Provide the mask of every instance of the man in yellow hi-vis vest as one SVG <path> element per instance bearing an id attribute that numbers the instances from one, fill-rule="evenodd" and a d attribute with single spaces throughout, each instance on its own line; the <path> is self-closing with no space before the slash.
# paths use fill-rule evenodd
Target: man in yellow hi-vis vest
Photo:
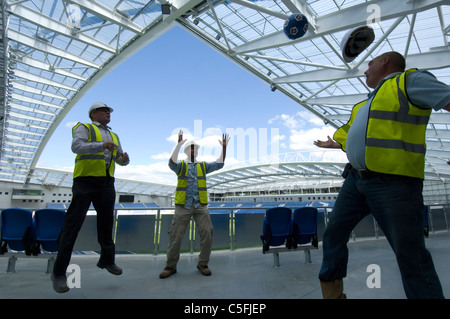
<path id="1" fill-rule="evenodd" d="M 92 203 L 97 213 L 97 225 L 98 239 L 101 249 L 100 257 L 97 266 L 105 269 L 115 275 L 120 275 L 123 271 L 115 263 L 115 246 L 112 236 L 112 231 L 114 219 L 115 190 L 114 183 L 114 172 L 116 163 L 123 166 L 129 163 L 129 155 L 123 152 L 118 136 L 106 125 L 110 122 L 110 115 L 113 109 L 101 102 L 96 102 L 90 108 L 88 114 L 93 123 L 78 123 L 73 129 L 72 150 L 76 155 L 72 190 L 73 194 L 71 202 L 66 214 L 64 225 L 60 235 L 58 252 L 51 277 L 53 281 L 53 287 L 56 292 L 63 293 L 69 290 L 66 281 L 66 271 L 70 261 L 73 248 L 89 207 Z"/>
<path id="2" fill-rule="evenodd" d="M 432 108 L 436 110 L 444 109 L 450 112 L 450 90 L 447 85 L 439 81 L 430 72 L 414 69 L 405 71 L 405 58 L 397 52 L 387 52 L 373 59 L 365 72 L 367 85 L 374 90 L 369 94 L 368 99 L 355 105 L 349 121 L 335 132 L 333 141 L 330 137 L 327 141 L 315 141 L 316 146 L 330 148 L 340 148 L 345 151 L 349 161 L 343 174 L 345 179 L 337 198 L 323 237 L 323 260 L 319 278 L 324 298 L 344 298 L 342 278 L 346 276 L 348 257 L 347 245 L 351 232 L 358 222 L 371 213 L 383 231 L 396 256 L 402 278 L 404 290 L 407 298 L 443 298 L 443 291 L 430 254 L 425 246 L 422 210 L 424 206 L 422 194 L 426 145 L 425 140 L 426 127 Z"/>
<path id="3" fill-rule="evenodd" d="M 178 162 L 178 154 L 181 147 L 186 142 L 183 138 L 181 129 L 178 136 L 178 142 L 169 161 L 169 166 L 177 175 L 178 179 L 175 198 L 175 212 L 170 226 L 168 231 L 170 238 L 167 254 L 166 266 L 160 274 L 160 278 L 166 278 L 175 273 L 180 254 L 180 247 L 182 239 L 192 217 L 193 217 L 200 236 L 200 251 L 197 268 L 203 275 L 207 276 L 211 275 L 211 271 L 208 266 L 212 245 L 212 236 L 213 228 L 207 206 L 208 199 L 206 185 L 206 174 L 222 168 L 223 167 L 226 153 L 226 148 L 230 138 L 227 134 L 223 135 L 222 140 L 218 140 L 222 146 L 222 151 L 221 155 L 216 162 L 197 162 L 196 159 L 198 153 L 199 145 L 192 141 L 184 146 L 184 151 L 188 157 L 187 161 Z"/>

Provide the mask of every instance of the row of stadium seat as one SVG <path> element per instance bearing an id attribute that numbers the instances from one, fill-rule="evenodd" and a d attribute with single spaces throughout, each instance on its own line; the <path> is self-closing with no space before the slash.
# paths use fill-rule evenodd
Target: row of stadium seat
<path id="1" fill-rule="evenodd" d="M 8 208 L 1 211 L 1 247 L 0 254 L 6 254 L 9 250 L 16 251 L 23 251 L 27 255 L 37 256 L 41 253 L 41 249 L 47 252 L 57 252 L 58 248 L 58 238 L 64 222 L 65 215 L 65 211 L 56 209 L 40 209 L 33 212 L 29 210 L 20 208 Z M 10 257 L 8 265 L 8 272 L 13 272 L 15 263 L 17 257 L 14 255 Z M 54 259 L 53 256 L 49 258 L 47 272 L 51 271 Z"/>
<path id="2" fill-rule="evenodd" d="M 27 255 L 36 255 L 40 253 L 40 245 L 42 249 L 49 252 L 56 252 L 58 247 L 57 243 L 58 237 L 63 225 L 65 215 L 65 211 L 54 209 L 44 209 L 36 210 L 33 217 L 32 211 L 20 208 L 10 208 L 2 210 L 1 215 L 1 236 L 2 246 L 1 253 L 5 253 L 8 248 L 16 251 L 25 251 Z"/>
<path id="3" fill-rule="evenodd" d="M 284 202 L 211 202 L 207 205 L 214 208 L 218 207 L 223 208 L 236 208 L 243 207 L 241 208 L 258 207 L 262 207 L 266 208 L 273 207 L 287 207 L 291 208 L 306 207 L 331 207 L 334 205 L 334 201 L 307 201 L 303 202 L 295 201 L 288 201 Z"/>
<path id="4" fill-rule="evenodd" d="M 208 207 L 213 208 L 210 212 L 213 213 L 230 213 L 230 209 L 233 209 L 234 214 L 244 213 L 248 214 L 255 213 L 261 213 L 263 209 L 267 209 L 271 208 L 282 207 L 293 209 L 304 207 L 313 207 L 317 208 L 321 213 L 325 210 L 322 208 L 329 208 L 331 209 L 334 205 L 334 201 L 307 201 L 303 202 L 297 201 L 287 201 L 285 202 L 212 202 L 208 204 Z M 218 208 L 224 208 L 222 209 L 216 209 Z"/>
<path id="5" fill-rule="evenodd" d="M 301 207 L 293 210 L 286 207 L 276 207 L 267 209 L 263 223 L 263 234 L 260 236 L 263 244 L 263 253 L 274 253 L 274 266 L 279 266 L 279 252 L 291 252 L 304 249 L 306 261 L 310 263 L 310 249 L 318 249 L 317 221 L 318 209 L 314 207 Z"/>
<path id="6" fill-rule="evenodd" d="M 229 209 L 211 209 L 211 218 L 219 235 L 215 240 L 216 248 L 243 247 L 258 245 L 253 238 L 263 241 L 263 253 L 273 253 L 275 264 L 278 264 L 278 253 L 284 251 L 305 250 L 305 258 L 311 247 L 317 248 L 317 241 L 321 236 L 325 227 L 324 220 L 325 216 L 318 208 L 306 207 L 292 209 L 285 207 L 274 207 L 265 209 L 254 209 L 255 213 L 248 209 L 238 209 L 238 213 L 231 217 Z M 33 215 L 31 211 L 18 208 L 12 208 L 1 211 L 1 252 L 5 253 L 8 249 L 22 253 L 38 255 L 42 246 L 43 252 L 57 252 L 57 239 L 61 230 L 65 214 L 64 210 L 49 209 L 37 210 Z M 121 250 L 153 252 L 157 254 L 161 247 L 167 245 L 167 238 L 159 234 L 157 243 L 153 241 L 155 233 L 148 234 L 148 229 L 156 229 L 155 223 L 159 224 L 158 228 L 166 229 L 170 223 L 171 216 L 162 215 L 158 221 L 155 216 L 149 216 L 146 220 L 141 219 L 148 216 L 137 214 L 132 216 L 120 216 L 118 222 L 117 243 Z M 84 242 L 94 243 L 96 236 L 95 221 L 87 219 L 87 233 L 82 234 L 87 237 L 76 251 L 96 250 L 90 243 L 87 247 Z M 356 230 L 356 236 L 376 236 L 373 218 L 371 217 L 361 222 L 360 229 Z M 424 234 L 428 237 L 428 206 L 424 211 Z M 259 236 L 257 227 L 263 223 L 263 235 Z M 225 214 L 213 214 L 222 210 Z M 250 203 L 239 207 L 250 206 L 254 203 Z M 295 245 L 301 245 L 300 249 L 294 248 Z M 299 234 L 299 240 L 293 240 Z M 194 241 L 188 247 L 194 247 Z M 229 222 L 232 217 L 233 225 Z M 284 229 L 284 233 L 279 231 Z"/>
<path id="7" fill-rule="evenodd" d="M 160 207 L 155 203 L 151 202 L 149 203 L 116 203 L 115 205 L 115 209 L 122 209 L 147 208 L 156 208 Z M 57 209 L 61 209 L 65 210 L 69 207 L 70 203 L 50 203 L 46 206 L 49 208 Z M 94 209 L 94 208 L 91 204 L 90 209 Z"/>

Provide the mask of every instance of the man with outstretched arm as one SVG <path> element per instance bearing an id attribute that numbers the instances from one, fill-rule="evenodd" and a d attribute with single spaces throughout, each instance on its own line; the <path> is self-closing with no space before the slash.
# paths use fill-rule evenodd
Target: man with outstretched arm
<path id="1" fill-rule="evenodd" d="M 450 90 L 447 85 L 439 81 L 429 71 L 413 69 L 405 70 L 405 58 L 397 52 L 387 52 L 373 59 L 365 72 L 367 85 L 374 90 L 368 95 L 368 99 L 357 104 L 353 108 L 349 121 L 334 133 L 333 139 L 329 138 L 325 141 L 314 141 L 315 146 L 329 148 L 341 148 L 346 154 L 349 160 L 343 175 L 345 179 L 337 198 L 323 237 L 323 259 L 319 277 L 324 298 L 344 298 L 342 279 L 346 276 L 348 257 L 347 243 L 354 227 L 368 214 L 372 214 L 385 235 L 396 256 L 407 298 L 443 298 L 443 291 L 430 254 L 426 248 L 424 240 L 422 211 L 424 206 L 422 194 L 426 148 L 425 139 L 427 124 L 432 110 L 450 110 Z"/>
<path id="2" fill-rule="evenodd" d="M 219 142 L 223 148 L 220 156 L 216 162 L 199 162 L 196 160 L 198 153 L 199 145 L 192 141 L 188 143 L 183 138 L 183 133 L 180 129 L 178 136 L 178 142 L 169 161 L 169 168 L 176 173 L 178 179 L 175 198 L 175 212 L 170 226 L 168 231 L 170 238 L 167 254 L 166 266 L 160 274 L 160 278 L 166 278 L 176 273 L 178 260 L 180 255 L 180 245 L 186 229 L 190 223 L 191 217 L 193 217 L 200 236 L 200 251 L 197 268 L 204 276 L 211 276 L 211 271 L 208 266 L 212 246 L 212 240 L 213 226 L 211 222 L 209 211 L 207 207 L 208 199 L 206 179 L 206 174 L 222 168 L 223 167 L 226 154 L 226 148 L 230 138 L 228 134 L 224 134 Z M 178 161 L 178 154 L 181 148 L 185 143 L 184 152 L 187 156 L 187 160 Z"/>

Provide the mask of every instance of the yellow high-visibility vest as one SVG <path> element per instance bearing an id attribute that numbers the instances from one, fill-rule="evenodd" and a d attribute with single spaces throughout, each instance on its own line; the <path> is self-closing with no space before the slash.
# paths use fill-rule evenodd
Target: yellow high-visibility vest
<path id="1" fill-rule="evenodd" d="M 187 182 L 188 168 L 188 164 L 182 160 L 180 170 L 177 176 L 178 176 L 177 186 L 175 196 L 175 205 L 184 205 L 186 198 Z M 206 166 L 204 161 L 200 163 L 196 163 L 197 167 L 197 179 L 199 195 L 200 203 L 206 205 L 208 202 L 206 178 Z"/>
<path id="2" fill-rule="evenodd" d="M 426 129 L 431 112 L 431 108 L 423 109 L 416 106 L 409 101 L 406 91 L 406 75 L 418 69 L 411 69 L 385 81 L 376 93 L 371 102 L 366 133 L 365 162 L 367 169 L 376 172 L 420 178 L 424 179 L 424 172 L 426 145 L 425 141 Z M 349 122 L 338 129 L 332 137 L 342 145 L 342 149 L 346 151 L 346 140 L 348 131 L 354 120 L 356 114 L 367 101 L 361 101 L 354 106 Z"/>
<path id="3" fill-rule="evenodd" d="M 75 160 L 75 166 L 73 176 L 73 178 L 84 176 L 102 177 L 106 176 L 106 165 L 104 157 L 104 151 L 93 154 L 77 154 Z M 88 130 L 88 141 L 103 142 L 101 134 L 99 129 L 96 125 L 85 123 L 78 123 L 73 127 L 72 134 L 79 125 L 84 125 Z M 111 155 L 111 161 L 108 172 L 110 177 L 114 177 L 115 165 L 115 159 L 117 155 L 117 149 L 114 149 Z M 113 143 L 117 145 L 119 144 L 118 140 L 117 135 L 110 131 Z"/>

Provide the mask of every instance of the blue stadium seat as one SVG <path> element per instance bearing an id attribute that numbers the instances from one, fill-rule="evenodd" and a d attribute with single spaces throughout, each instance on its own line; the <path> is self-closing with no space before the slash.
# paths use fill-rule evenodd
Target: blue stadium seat
<path id="1" fill-rule="evenodd" d="M 131 209 L 136 208 L 146 208 L 146 206 L 142 203 L 122 203 L 122 206 L 125 208 Z"/>
<path id="2" fill-rule="evenodd" d="M 306 203 L 305 202 L 293 201 L 289 201 L 285 203 L 284 207 L 288 207 L 292 208 L 296 209 L 294 208 L 305 207 L 306 205 Z"/>
<path id="3" fill-rule="evenodd" d="M 235 207 L 241 203 L 238 202 L 226 202 L 221 206 L 219 207 L 224 207 L 224 208 L 228 207 L 232 208 Z"/>
<path id="4" fill-rule="evenodd" d="M 260 204 L 262 203 L 260 202 L 245 202 L 240 206 L 239 207 L 245 208 L 243 207 L 247 208 L 252 207 L 256 207 Z"/>
<path id="5" fill-rule="evenodd" d="M 294 249 L 299 245 L 311 243 L 314 247 L 318 248 L 317 225 L 317 217 L 318 209 L 314 207 L 302 207 L 294 210 L 292 222 L 292 239 Z"/>
<path id="6" fill-rule="evenodd" d="M 266 210 L 266 214 L 265 218 L 263 222 L 263 235 L 261 235 L 261 239 L 263 243 L 263 253 L 269 250 L 269 246 L 280 246 L 286 244 L 287 249 L 292 247 L 290 235 L 292 216 L 292 210 L 288 208 L 284 207 L 274 207 Z"/>
<path id="7" fill-rule="evenodd" d="M 1 250 L 1 254 L 7 253 L 8 248 L 15 251 L 25 251 L 26 255 L 31 255 L 31 249 L 32 239 L 34 235 L 33 232 L 33 227 L 32 212 L 29 210 L 18 208 L 8 208 L 1 211 L 1 239 L 2 243 Z"/>
<path id="8" fill-rule="evenodd" d="M 261 207 L 269 208 L 273 207 L 277 207 L 285 203 L 283 202 L 262 202 Z"/>
<path id="9" fill-rule="evenodd" d="M 36 254 L 39 252 L 39 244 L 43 250 L 50 252 L 54 252 L 58 251 L 58 239 L 63 226 L 66 212 L 62 210 L 56 209 L 50 209 L 46 208 L 35 211 L 34 221 L 36 230 L 35 245 L 33 249 L 33 253 Z"/>
<path id="10" fill-rule="evenodd" d="M 58 209 L 66 209 L 68 208 L 70 204 L 62 203 L 48 203 L 47 206 L 47 208 Z"/>

